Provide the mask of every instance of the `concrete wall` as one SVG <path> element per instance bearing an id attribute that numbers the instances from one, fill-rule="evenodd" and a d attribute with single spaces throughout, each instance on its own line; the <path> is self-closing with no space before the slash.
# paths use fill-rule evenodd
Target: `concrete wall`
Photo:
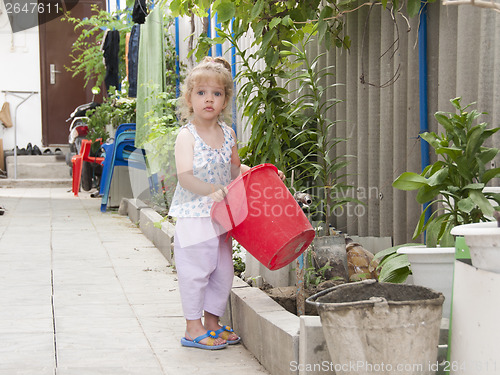
<path id="1" fill-rule="evenodd" d="M 0 5 L 0 91 L 8 90 L 23 91 L 40 91 L 40 68 L 39 49 L 38 28 L 36 27 L 23 31 L 12 33 L 3 0 Z M 11 116 L 17 127 L 17 142 L 20 148 L 25 147 L 28 142 L 41 146 L 42 133 L 41 122 L 41 99 L 39 94 L 34 95 L 19 107 L 16 119 L 15 116 L 15 107 L 28 95 L 18 94 L 22 98 L 0 92 L 0 106 L 6 101 L 10 103 Z M 14 128 L 5 128 L 0 125 L 0 136 L 3 140 L 3 150 L 10 150 L 14 148 Z"/>

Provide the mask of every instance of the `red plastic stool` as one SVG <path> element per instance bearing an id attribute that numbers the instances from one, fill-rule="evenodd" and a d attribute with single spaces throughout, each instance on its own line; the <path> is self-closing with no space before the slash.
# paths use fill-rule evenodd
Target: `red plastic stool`
<path id="1" fill-rule="evenodd" d="M 90 153 L 92 141 L 87 139 L 83 139 L 81 147 L 80 154 L 72 156 L 72 189 L 74 196 L 78 196 L 79 190 L 80 190 L 81 176 L 84 161 L 92 163 L 96 163 L 102 165 L 104 161 L 104 157 L 90 157 Z M 96 140 L 102 142 L 102 139 Z"/>

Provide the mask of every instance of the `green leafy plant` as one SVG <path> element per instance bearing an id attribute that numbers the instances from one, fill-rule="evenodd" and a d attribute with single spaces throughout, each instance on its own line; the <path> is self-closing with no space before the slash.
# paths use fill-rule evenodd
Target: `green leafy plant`
<path id="1" fill-rule="evenodd" d="M 473 103 L 463 107 L 460 98 L 449 100 L 456 109 L 458 113 L 438 112 L 434 116 L 445 131 L 439 134 L 426 132 L 421 134 L 421 138 L 427 142 L 433 148 L 437 158 L 436 162 L 426 167 L 421 174 L 410 172 L 403 173 L 393 182 L 393 186 L 398 189 L 408 191 L 417 190 L 416 201 L 421 204 L 431 202 L 422 212 L 413 236 L 415 239 L 426 230 L 426 243 L 428 247 L 434 247 L 438 244 L 445 246 L 453 246 L 454 240 L 450 232 L 453 227 L 461 224 L 474 223 L 488 220 L 493 216 L 494 208 L 491 201 L 500 204 L 500 194 L 484 191 L 486 184 L 494 178 L 500 176 L 500 168 L 488 168 L 500 149 L 493 147 L 485 147 L 485 143 L 499 128 L 489 129 L 486 122 L 474 124 L 481 114 L 476 110 L 466 111 Z M 425 221 L 426 212 L 434 208 L 429 219 Z"/>
<path id="2" fill-rule="evenodd" d="M 196 47 L 193 51 L 199 60 L 206 54 L 213 44 L 227 41 L 236 48 L 236 52 L 241 62 L 236 79 L 240 85 L 238 95 L 240 105 L 251 129 L 251 136 L 247 144 L 240 148 L 240 155 L 245 163 L 254 165 L 266 162 L 273 163 L 281 169 L 288 171 L 297 160 L 297 156 L 287 151 L 296 146 L 291 139 L 301 124 L 300 114 L 292 115 L 288 90 L 280 85 L 280 80 L 288 77 L 289 67 L 286 56 L 281 55 L 281 51 L 290 49 L 281 42 L 286 40 L 297 44 L 312 29 L 309 20 L 316 19 L 319 24 L 320 39 L 325 41 L 327 47 L 334 45 L 349 47 L 349 38 L 342 35 L 338 27 L 342 22 L 332 16 L 337 5 L 324 4 L 320 7 L 320 0 L 292 1 L 281 2 L 258 0 L 242 0 L 236 5 L 233 1 L 223 0 L 212 2 L 204 0 L 174 0 L 169 5 L 174 15 L 196 15 L 200 17 L 208 16 L 207 10 L 211 5 L 213 13 L 217 12 L 220 26 L 217 30 L 219 37 L 214 39 L 208 38 L 206 32 L 201 33 Z M 250 29 L 255 37 L 252 44 L 254 49 L 240 48 L 239 40 L 245 38 Z"/>
<path id="3" fill-rule="evenodd" d="M 246 265 L 242 256 L 243 250 L 241 246 L 237 241 L 233 240 L 232 244 L 232 248 L 234 272 L 236 276 L 241 277 L 242 273 L 245 271 Z"/>
<path id="4" fill-rule="evenodd" d="M 290 103 L 292 110 L 289 114 L 294 117 L 300 115 L 302 122 L 298 130 L 292 133 L 296 146 L 288 151 L 299 161 L 293 167 L 300 171 L 297 177 L 300 182 L 301 178 L 312 185 L 313 191 L 317 192 L 314 198 L 316 210 L 320 215 L 325 224 L 324 235 L 329 235 L 329 226 L 333 211 L 349 202 L 360 202 L 344 193 L 352 187 L 343 182 L 346 175 L 343 171 L 348 164 L 346 155 L 335 156 L 335 148 L 347 139 L 334 136 L 335 127 L 340 123 L 330 117 L 328 111 L 341 102 L 340 99 L 328 97 L 328 90 L 337 86 L 337 83 L 327 84 L 328 79 L 334 76 L 334 66 L 318 67 L 319 61 L 327 53 L 322 53 L 311 57 L 307 51 L 307 47 L 317 39 L 316 25 L 305 39 L 296 44 L 286 41 L 282 42 L 289 50 L 280 52 L 291 59 L 293 66 L 299 67 L 286 82 L 286 87 L 296 82 L 298 88 L 290 92 L 296 98 Z"/>
<path id="5" fill-rule="evenodd" d="M 236 7 L 233 1 L 221 0 L 212 3 L 202 0 L 173 0 L 170 7 L 174 14 L 194 14 L 201 17 L 207 17 L 206 9 L 211 5 L 213 13 L 217 12 L 219 25 L 217 38 L 209 39 L 203 32 L 199 39 L 195 53 L 198 58 L 202 58 L 213 44 L 228 42 L 234 46 L 240 62 L 236 79 L 239 84 L 238 100 L 251 133 L 249 140 L 239 150 L 240 156 L 246 164 L 253 165 L 269 162 L 286 171 L 296 170 L 298 178 L 294 179 L 294 188 L 301 191 L 305 186 L 316 190 L 317 205 L 315 209 L 326 223 L 330 222 L 331 212 L 351 200 L 344 192 L 350 187 L 342 183 L 341 171 L 346 165 L 346 161 L 334 156 L 333 148 L 345 140 L 330 137 L 335 121 L 329 121 L 326 115 L 329 108 L 339 101 L 325 100 L 327 88 L 320 85 L 329 74 L 328 69 L 316 70 L 319 58 L 309 62 L 304 47 L 313 39 L 327 48 L 336 47 L 350 48 L 350 38 L 343 33 L 342 12 L 351 10 L 353 2 L 338 4 L 316 0 L 279 2 L 260 0 L 242 0 Z M 241 48 L 239 41 L 247 36 L 250 29 L 254 36 L 252 44 L 253 49 Z M 298 94 L 302 97 L 294 101 L 295 90 L 289 89 L 291 81 L 298 81 L 299 86 L 307 86 Z M 294 75 L 294 70 L 302 67 L 305 74 Z M 294 50 L 300 44 L 304 49 Z M 311 87 L 312 95 L 308 96 Z M 307 167 L 307 171 L 299 170 Z"/>
<path id="6" fill-rule="evenodd" d="M 304 270 L 304 283 L 306 290 L 312 286 L 317 286 L 322 282 L 327 280 L 325 276 L 326 272 L 333 268 L 328 260 L 322 267 L 318 268 L 315 266 L 316 262 L 314 259 L 313 252 L 311 249 L 307 249 L 305 255 L 307 267 Z"/>
<path id="7" fill-rule="evenodd" d="M 500 152 L 498 148 L 487 147 L 483 145 L 499 128 L 488 129 L 488 124 L 483 122 L 476 125 L 476 121 L 482 114 L 475 110 L 467 111 L 474 103 L 462 107 L 460 97 L 449 100 L 457 112 L 437 112 L 434 117 L 442 125 L 444 132 L 437 134 L 433 132 L 421 134 L 422 140 L 427 141 L 434 150 L 437 161 L 425 168 L 422 173 L 404 172 L 392 183 L 395 188 L 408 191 L 417 190 L 416 200 L 419 204 L 429 203 L 421 214 L 413 235 L 414 240 L 426 231 L 426 247 L 447 246 L 454 246 L 454 240 L 450 232 L 453 227 L 458 225 L 486 221 L 492 216 L 495 209 L 490 202 L 500 203 L 500 194 L 492 193 L 484 191 L 485 186 L 493 178 L 500 176 L 500 168 L 488 168 L 492 160 Z M 404 282 L 412 270 L 406 254 L 398 254 L 397 249 L 402 246 L 420 245 L 418 244 L 405 244 L 384 250 L 376 254 L 375 258 L 380 260 L 380 281 L 395 282 Z M 427 221 L 425 215 L 431 208 L 435 208 Z"/>
<path id="8" fill-rule="evenodd" d="M 247 143 L 239 149 L 240 156 L 246 164 L 255 165 L 266 162 L 271 163 L 285 171 L 289 170 L 294 162 L 295 156 L 286 151 L 292 146 L 291 138 L 298 128 L 299 121 L 298 116 L 292 116 L 288 90 L 278 84 L 279 77 L 285 77 L 287 68 L 284 59 L 274 65 L 259 67 L 257 61 L 259 52 L 251 53 L 239 47 L 237 42 L 239 35 L 233 35 L 220 31 L 220 37 L 231 42 L 236 47 L 236 53 L 240 58 L 241 64 L 235 79 L 239 83 L 238 100 L 244 116 L 249 120 L 247 125 L 251 130 L 251 136 Z"/>
<path id="9" fill-rule="evenodd" d="M 118 30 L 120 34 L 120 54 L 119 73 L 120 77 L 125 77 L 125 73 L 126 69 L 124 56 L 125 50 L 125 39 L 126 33 L 130 32 L 133 24 L 130 14 L 130 10 L 121 10 L 111 13 L 105 10 L 101 10 L 96 4 L 91 5 L 92 16 L 81 19 L 71 16 L 71 12 L 67 12 L 61 20 L 66 21 L 75 25 L 74 29 L 78 36 L 72 46 L 70 56 L 72 59 L 71 65 L 64 68 L 73 73 L 73 77 L 80 74 L 84 75 L 85 83 L 85 87 L 91 82 L 95 82 L 94 85 L 100 87 L 103 82 L 105 75 L 105 67 L 103 61 L 103 54 L 101 48 L 101 44 L 106 30 Z"/>
<path id="10" fill-rule="evenodd" d="M 380 271 L 378 279 L 381 282 L 403 283 L 411 273 L 411 268 L 410 263 L 406 254 L 398 254 L 397 251 L 401 246 L 416 246 L 421 244 L 405 244 L 392 247 L 381 251 L 375 254 L 373 261 L 379 261 L 377 268 Z"/>
<path id="11" fill-rule="evenodd" d="M 110 136 L 107 129 L 108 125 L 115 129 L 122 123 L 135 123 L 135 99 L 120 97 L 120 93 L 115 90 L 112 86 L 108 97 L 104 99 L 102 104 L 94 109 L 87 111 L 86 115 L 88 118 L 88 127 L 89 131 L 87 137 L 94 142 L 100 137 L 104 143 Z"/>

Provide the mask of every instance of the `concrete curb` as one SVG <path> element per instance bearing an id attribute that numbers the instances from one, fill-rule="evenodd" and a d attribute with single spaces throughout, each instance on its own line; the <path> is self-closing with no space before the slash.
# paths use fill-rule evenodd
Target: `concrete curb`
<path id="1" fill-rule="evenodd" d="M 233 289 L 231 295 L 232 318 L 235 329 L 243 338 L 243 343 L 269 372 L 274 375 L 297 374 L 297 371 L 290 371 L 291 362 L 298 362 L 299 342 L 299 318 L 285 310 L 258 288 L 249 287 Z"/>
<path id="2" fill-rule="evenodd" d="M 319 318 L 315 316 L 307 316 L 299 317 L 287 311 L 260 289 L 251 287 L 240 278 L 235 277 L 226 313 L 221 319 L 222 323 L 232 326 L 237 333 L 241 335 L 243 344 L 272 375 L 306 374 L 311 375 L 330 373 L 317 370 L 318 364 L 331 362 Z M 162 220 L 162 216 L 138 199 L 124 198 L 120 206 L 124 206 L 123 213 L 127 212 L 130 220 L 138 225 L 146 237 L 150 239 L 171 264 L 173 263 L 173 248 L 172 244 L 175 228 L 169 221 L 159 224 Z"/>
<path id="3" fill-rule="evenodd" d="M 138 225 L 145 236 L 153 242 L 153 243 L 172 266 L 174 264 L 173 253 L 173 246 L 172 246 L 175 227 L 169 221 L 163 221 L 163 217 L 143 202 L 137 199 L 132 199 L 124 198 L 120 206 L 127 207 L 124 210 L 128 215 L 131 221 Z"/>

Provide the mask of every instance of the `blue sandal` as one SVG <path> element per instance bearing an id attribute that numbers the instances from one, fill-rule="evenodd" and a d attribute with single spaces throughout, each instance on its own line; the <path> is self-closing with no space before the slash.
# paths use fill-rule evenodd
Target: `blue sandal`
<path id="1" fill-rule="evenodd" d="M 189 337 L 189 341 L 187 338 L 181 338 L 181 346 L 192 347 L 208 350 L 216 350 L 226 348 L 228 344 L 214 345 L 214 340 L 218 337 L 215 331 L 207 331 L 207 333 L 203 335 L 199 336 L 194 339 L 186 332 L 186 336 Z M 208 337 L 210 342 L 207 344 L 201 344 L 200 341 Z"/>
<path id="2" fill-rule="evenodd" d="M 239 343 L 241 339 L 240 337 L 234 340 L 228 340 L 229 337 L 231 333 L 234 333 L 234 330 L 230 327 L 226 325 L 219 329 L 215 331 L 215 334 L 219 335 L 217 336 L 219 337 L 225 340 L 226 340 L 228 345 L 233 345 Z"/>

